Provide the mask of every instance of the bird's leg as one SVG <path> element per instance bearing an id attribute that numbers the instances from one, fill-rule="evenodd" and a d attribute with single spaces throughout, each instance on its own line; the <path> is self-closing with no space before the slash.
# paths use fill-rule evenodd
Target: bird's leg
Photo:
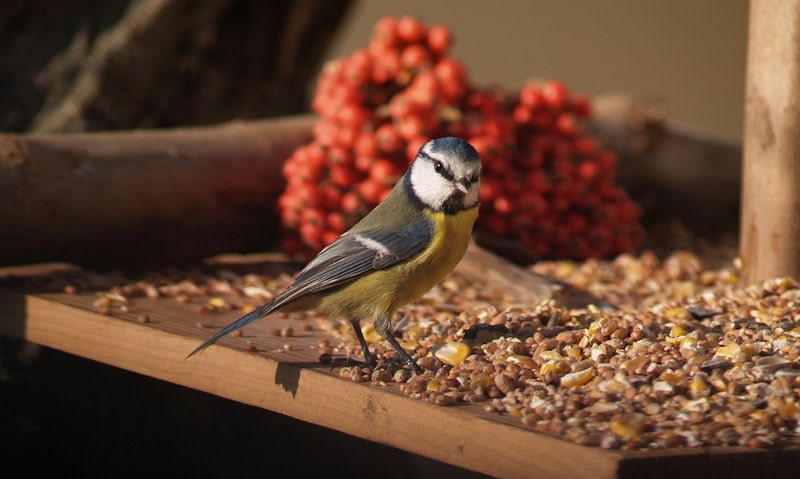
<path id="1" fill-rule="evenodd" d="M 373 368 L 377 365 L 377 361 L 371 353 L 368 348 L 368 346 L 362 331 L 360 327 L 359 320 L 355 319 L 351 319 L 350 322 L 354 329 L 357 338 L 362 349 L 362 350 L 366 365 Z"/>
<path id="2" fill-rule="evenodd" d="M 399 358 L 405 362 L 415 373 L 420 374 L 424 371 L 413 359 L 408 353 L 398 342 L 394 336 L 391 327 L 391 319 L 388 317 L 379 317 L 374 322 L 375 329 L 382 337 L 388 341 L 398 354 Z"/>

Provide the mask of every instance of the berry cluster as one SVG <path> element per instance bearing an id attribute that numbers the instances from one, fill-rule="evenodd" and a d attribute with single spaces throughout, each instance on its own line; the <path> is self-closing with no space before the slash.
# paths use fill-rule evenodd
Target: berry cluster
<path id="1" fill-rule="evenodd" d="M 343 233 L 386 196 L 424 143 L 434 137 L 457 136 L 469 141 L 482 156 L 481 210 L 477 231 L 498 238 L 510 238 L 521 243 L 538 258 L 574 258 L 605 257 L 637 248 L 643 239 L 639 208 L 614 181 L 616 155 L 581 130 L 581 122 L 592 115 L 588 98 L 571 94 L 560 81 L 532 82 L 513 93 L 500 88 L 482 89 L 470 84 L 463 64 L 448 54 L 452 39 L 449 28 L 439 25 L 428 27 L 414 17 L 385 17 L 377 22 L 367 47 L 327 64 L 320 75 L 312 107 L 321 116 L 313 128 L 314 140 L 296 150 L 285 163 L 283 173 L 288 184 L 278 203 L 285 232 L 282 247 L 287 253 L 311 255 Z"/>

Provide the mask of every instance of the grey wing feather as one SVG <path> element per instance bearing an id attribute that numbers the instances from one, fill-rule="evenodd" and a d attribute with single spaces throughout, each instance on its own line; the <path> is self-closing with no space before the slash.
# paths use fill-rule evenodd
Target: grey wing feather
<path id="1" fill-rule="evenodd" d="M 431 242 L 433 234 L 433 226 L 424 216 L 417 221 L 392 231 L 384 231 L 377 229 L 345 233 L 318 254 L 296 277 L 292 284 L 269 303 L 260 307 L 235 321 L 219 331 L 188 355 L 191 356 L 204 349 L 226 335 L 273 312 L 297 298 L 341 285 L 372 271 L 388 268 L 413 256 L 425 249 Z"/>
<path id="2" fill-rule="evenodd" d="M 433 225 L 423 216 L 420 220 L 393 231 L 384 231 L 377 229 L 347 233 L 328 246 L 298 274 L 291 287 L 285 291 L 294 298 L 299 294 L 307 294 L 328 289 L 350 281 L 371 271 L 388 268 L 413 256 L 423 250 L 430 244 L 433 234 Z M 379 248 L 369 246 L 371 244 L 380 245 Z"/>

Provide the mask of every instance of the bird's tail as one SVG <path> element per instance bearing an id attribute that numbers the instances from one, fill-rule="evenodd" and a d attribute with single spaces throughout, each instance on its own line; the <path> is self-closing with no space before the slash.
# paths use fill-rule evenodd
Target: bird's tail
<path id="1" fill-rule="evenodd" d="M 272 304 L 266 304 L 243 316 L 225 327 L 208 339 L 189 354 L 187 358 L 192 356 L 218 341 L 221 338 L 259 319 L 273 311 Z"/>

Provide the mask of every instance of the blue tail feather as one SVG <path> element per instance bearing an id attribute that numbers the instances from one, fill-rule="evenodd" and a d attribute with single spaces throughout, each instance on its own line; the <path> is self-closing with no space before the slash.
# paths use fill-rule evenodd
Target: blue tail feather
<path id="1" fill-rule="evenodd" d="M 272 312 L 271 303 L 258 308 L 236 320 L 225 327 L 212 336 L 190 353 L 187 357 L 188 358 L 205 349 L 216 342 L 223 337 L 255 321 Z"/>

